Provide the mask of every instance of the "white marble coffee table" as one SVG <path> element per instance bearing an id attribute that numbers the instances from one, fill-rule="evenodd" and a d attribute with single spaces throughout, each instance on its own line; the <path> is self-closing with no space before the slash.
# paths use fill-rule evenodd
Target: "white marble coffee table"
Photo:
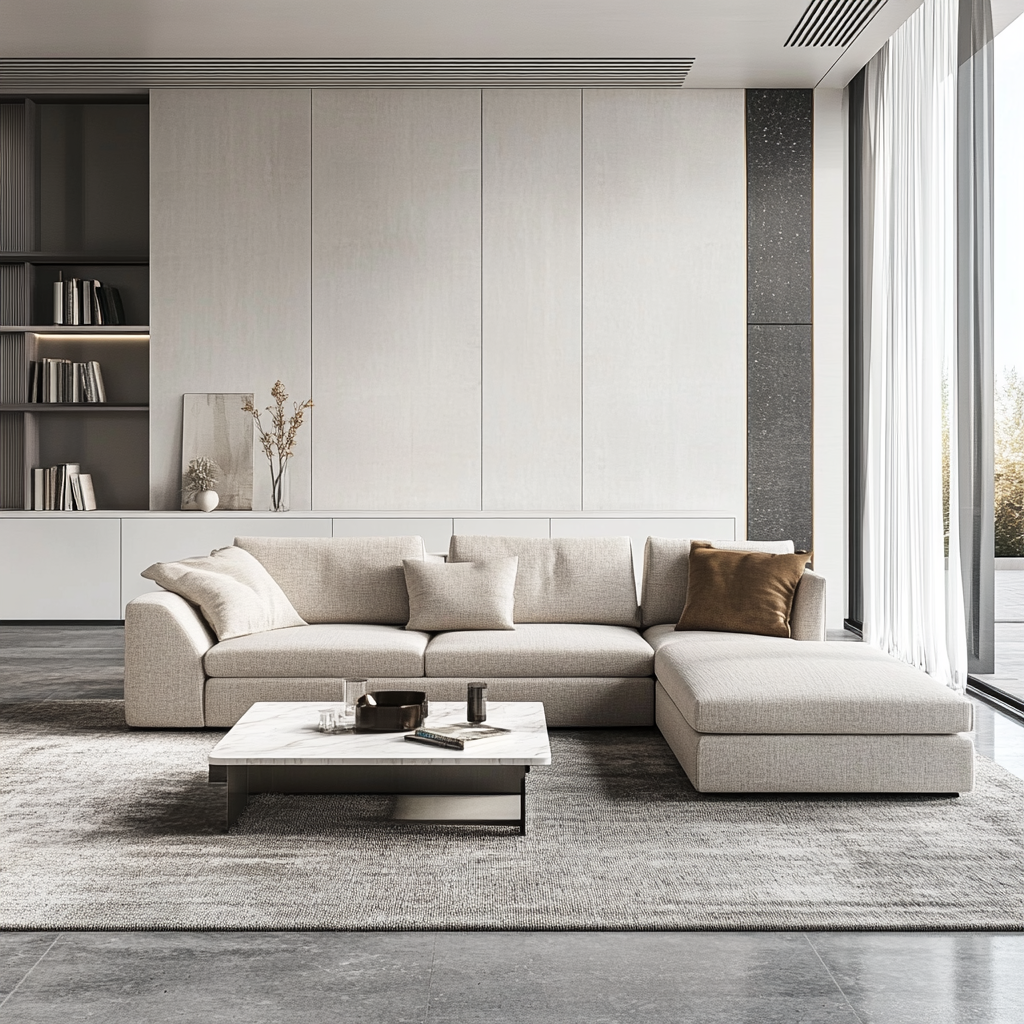
<path id="1" fill-rule="evenodd" d="M 517 824 L 522 835 L 526 829 L 526 775 L 531 766 L 552 763 L 543 706 L 541 702 L 488 702 L 487 724 L 512 729 L 508 735 L 470 741 L 462 751 L 405 741 L 405 733 L 319 733 L 318 710 L 331 702 L 259 702 L 253 705 L 209 754 L 211 781 L 227 779 L 227 828 L 236 822 L 252 793 L 386 793 L 399 795 L 393 818 L 448 824 Z M 466 722 L 466 702 L 430 702 L 427 727 Z"/>

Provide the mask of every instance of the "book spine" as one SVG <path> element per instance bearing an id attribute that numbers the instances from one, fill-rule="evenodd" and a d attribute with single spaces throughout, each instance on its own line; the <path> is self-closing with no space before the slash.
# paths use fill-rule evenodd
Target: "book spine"
<path id="1" fill-rule="evenodd" d="M 53 322 L 58 325 L 63 325 L 65 321 L 65 283 L 63 279 L 63 272 L 60 270 L 58 279 L 53 286 Z"/>
<path id="2" fill-rule="evenodd" d="M 94 360 L 89 363 L 90 370 L 90 374 L 93 380 L 96 396 L 95 401 L 99 403 L 107 403 L 107 398 L 100 363 Z"/>
<path id="3" fill-rule="evenodd" d="M 41 467 L 37 467 L 32 470 L 33 478 L 33 499 L 32 506 L 33 510 L 43 510 L 45 506 L 45 485 L 44 476 L 45 470 Z"/>
<path id="4" fill-rule="evenodd" d="M 92 315 L 92 280 L 84 279 L 81 283 L 82 311 L 82 322 L 85 326 L 93 324 Z"/>
<path id="5" fill-rule="evenodd" d="M 72 325 L 81 325 L 81 308 L 80 287 L 81 281 L 77 278 L 72 278 L 70 285 L 70 308 L 71 318 L 69 322 Z"/>
<path id="6" fill-rule="evenodd" d="M 79 473 L 79 485 L 83 502 L 83 510 L 88 511 L 96 510 L 97 506 L 91 474 L 83 474 Z"/>
<path id="7" fill-rule="evenodd" d="M 71 506 L 74 510 L 79 511 L 84 510 L 84 500 L 83 502 L 80 480 L 80 475 L 77 471 L 69 474 L 70 480 L 71 500 L 72 498 Z"/>
<path id="8" fill-rule="evenodd" d="M 72 402 L 77 403 L 84 401 L 83 394 L 81 387 L 81 369 L 84 364 L 78 363 L 72 363 Z"/>
<path id="9" fill-rule="evenodd" d="M 113 325 L 122 325 L 126 322 L 121 297 L 119 291 L 116 287 L 105 287 L 109 294 L 110 304 L 112 316 L 108 322 Z"/>
<path id="10" fill-rule="evenodd" d="M 104 310 L 103 291 L 100 280 L 93 279 L 92 287 L 93 322 L 98 325 L 103 325 L 108 323 Z"/>
<path id="11" fill-rule="evenodd" d="M 416 740 L 450 748 L 461 750 L 465 749 L 465 741 L 460 738 L 432 732 L 429 730 L 419 729 L 414 732 L 411 738 L 415 738 Z"/>

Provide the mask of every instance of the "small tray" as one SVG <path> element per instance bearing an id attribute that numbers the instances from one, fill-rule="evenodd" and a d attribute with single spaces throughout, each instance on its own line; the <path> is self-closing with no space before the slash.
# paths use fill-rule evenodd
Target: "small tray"
<path id="1" fill-rule="evenodd" d="M 421 726 L 428 713 L 428 702 L 424 691 L 373 691 L 370 695 L 376 700 L 376 706 L 367 704 L 365 694 L 359 697 L 356 705 L 355 732 L 406 732 L 414 730 Z"/>

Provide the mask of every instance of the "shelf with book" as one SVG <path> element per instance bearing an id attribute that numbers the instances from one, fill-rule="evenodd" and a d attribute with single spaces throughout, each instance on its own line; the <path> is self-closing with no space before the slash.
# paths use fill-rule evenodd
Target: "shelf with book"
<path id="1" fill-rule="evenodd" d="M 0 508 L 34 510 L 35 470 L 77 465 L 82 475 L 91 475 L 100 507 L 143 510 L 148 507 L 149 301 L 149 176 L 147 96 L 83 97 L 5 97 L 0 107 L 0 178 L 10 181 L 9 200 L 0 211 L 0 322 L 0 372 Z M 55 309 L 56 282 L 69 282 L 67 301 Z M 71 302 L 70 281 L 80 282 Z M 102 282 L 94 299 L 93 282 Z"/>
<path id="2" fill-rule="evenodd" d="M 78 403 L 67 402 L 37 403 L 0 403 L 0 412 L 22 412 L 41 413 L 67 411 L 106 413 L 149 411 L 149 404 Z"/>

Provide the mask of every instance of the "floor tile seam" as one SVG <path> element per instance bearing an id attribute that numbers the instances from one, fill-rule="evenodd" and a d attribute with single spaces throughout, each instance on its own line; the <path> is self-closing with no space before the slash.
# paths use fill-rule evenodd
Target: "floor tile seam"
<path id="1" fill-rule="evenodd" d="M 438 933 L 435 931 L 432 938 L 431 953 L 431 960 L 428 975 L 428 983 L 427 987 L 424 1011 L 424 1024 L 429 1024 L 432 988 L 436 958 L 436 952 L 438 937 Z"/>
<path id="2" fill-rule="evenodd" d="M 47 947 L 18 982 L 4 998 L 0 1003 L 0 1014 L 2 1014 L 6 1005 L 33 972 L 61 938 L 61 933 L 58 933 Z"/>
<path id="3" fill-rule="evenodd" d="M 850 1001 L 847 995 L 833 973 L 825 962 L 809 934 L 804 931 L 803 936 L 805 940 L 842 997 L 846 1005 L 857 1021 L 864 1024 L 863 1019 L 859 1014 Z"/>

